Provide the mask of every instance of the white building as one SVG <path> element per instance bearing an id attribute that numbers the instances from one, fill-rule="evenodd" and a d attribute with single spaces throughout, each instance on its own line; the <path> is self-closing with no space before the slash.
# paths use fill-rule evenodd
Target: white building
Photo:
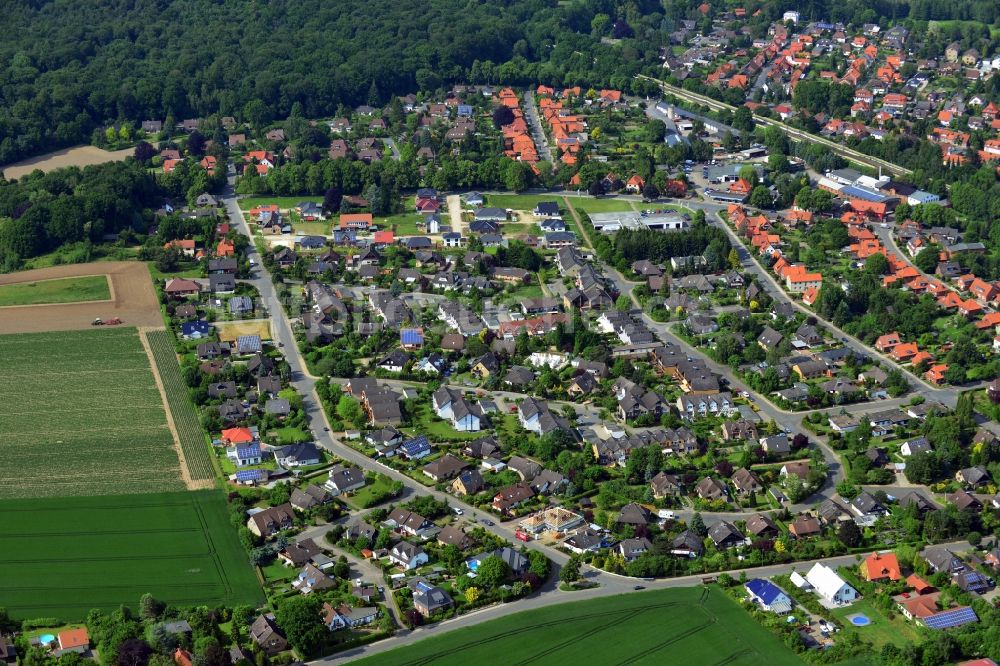
<path id="1" fill-rule="evenodd" d="M 796 24 L 800 21 L 800 13 L 797 11 L 787 11 L 783 13 L 782 21 L 786 22 L 790 21 Z"/>
<path id="2" fill-rule="evenodd" d="M 840 605 L 849 604 L 858 598 L 858 592 L 844 581 L 834 570 L 821 563 L 815 563 L 806 576 L 806 580 L 815 590 L 818 595 L 833 604 Z"/>

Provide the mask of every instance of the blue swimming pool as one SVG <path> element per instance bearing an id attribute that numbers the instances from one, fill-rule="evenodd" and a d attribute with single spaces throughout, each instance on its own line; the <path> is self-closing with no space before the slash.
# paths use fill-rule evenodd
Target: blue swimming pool
<path id="1" fill-rule="evenodd" d="M 44 634 L 39 636 L 39 640 L 43 645 L 47 645 L 51 643 L 55 642 L 56 638 L 54 634 Z"/>
<path id="2" fill-rule="evenodd" d="M 858 626 L 866 626 L 871 624 L 871 620 L 866 616 L 862 614 L 857 614 L 849 617 L 849 619 L 853 625 Z"/>

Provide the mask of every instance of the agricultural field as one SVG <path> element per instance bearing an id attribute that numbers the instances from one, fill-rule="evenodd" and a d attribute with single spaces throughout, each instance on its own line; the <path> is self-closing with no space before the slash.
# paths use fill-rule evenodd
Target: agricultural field
<path id="1" fill-rule="evenodd" d="M 103 275 L 85 276 L 0 285 L 0 307 L 27 305 L 52 304 L 92 301 L 110 300 L 111 296 L 108 278 Z"/>
<path id="2" fill-rule="evenodd" d="M 578 663 L 625 664 L 767 664 L 771 666 L 802 665 L 800 659 L 756 622 L 734 602 L 715 589 L 701 587 L 670 589 L 568 603 L 512 615 L 471 627 L 463 628 L 401 648 L 358 660 L 357 664 L 386 666 L 393 665 L 495 663 L 497 654 L 504 654 L 504 663 L 526 663 L 532 661 L 563 664 Z"/>
<path id="3" fill-rule="evenodd" d="M 125 494 L 139 492 L 161 492 L 182 489 L 180 466 L 161 397 L 139 336 L 135 328 L 107 328 L 72 331 L 0 335 L 0 404 L 6 405 L 0 414 L 0 499 Z"/>
<path id="4" fill-rule="evenodd" d="M 188 390 L 183 380 L 169 333 L 163 330 L 145 332 L 156 364 L 158 374 L 163 385 L 186 467 L 190 480 L 197 485 L 201 482 L 212 482 L 215 477 L 209 446 L 197 414 L 188 396 Z"/>
<path id="5" fill-rule="evenodd" d="M 137 609 L 139 597 L 147 591 L 159 599 L 177 605 L 257 604 L 262 601 L 261 589 L 228 519 L 224 498 L 220 490 L 154 494 L 7 500 L 0 504 L 0 520 L 4 526 L 0 539 L 0 603 L 15 618 L 53 617 L 63 621 L 81 621 L 92 607 L 113 610 L 123 603 Z"/>
<path id="6" fill-rule="evenodd" d="M 107 151 L 95 146 L 83 145 L 63 149 L 31 158 L 5 166 L 0 169 L 4 178 L 11 180 L 18 179 L 36 170 L 40 170 L 45 173 L 58 169 L 72 166 L 83 167 L 115 161 L 122 161 L 134 155 L 134 148 L 124 149 L 116 151 Z"/>

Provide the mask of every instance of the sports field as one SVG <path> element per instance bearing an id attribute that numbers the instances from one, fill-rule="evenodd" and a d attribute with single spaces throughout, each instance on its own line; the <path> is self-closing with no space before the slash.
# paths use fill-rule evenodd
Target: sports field
<path id="1" fill-rule="evenodd" d="M 107 300 L 111 298 L 108 278 L 103 275 L 77 277 L 0 285 L 0 307 L 26 305 L 49 304 Z"/>
<path id="2" fill-rule="evenodd" d="M 263 600 L 260 588 L 229 520 L 223 494 L 215 490 L 155 494 L 8 500 L 0 502 L 0 590 L 0 604 L 15 618 L 55 617 L 63 621 L 81 620 L 91 608 L 113 609 L 124 603 L 137 610 L 140 596 L 148 591 L 160 600 L 176 604 L 257 604 Z"/>
<path id="3" fill-rule="evenodd" d="M 699 587 L 660 590 L 564 604 L 512 615 L 476 626 L 460 629 L 401 648 L 369 657 L 354 663 L 383 666 L 394 665 L 497 663 L 499 654 L 505 664 L 549 663 L 554 664 L 733 664 L 780 666 L 801 666 L 803 661 L 753 620 L 746 612 L 716 589 Z"/>
<path id="4" fill-rule="evenodd" d="M 0 452 L 0 499 L 162 492 L 183 489 L 175 445 L 148 359 L 135 328 L 98 328 L 87 330 L 0 335 Z"/>

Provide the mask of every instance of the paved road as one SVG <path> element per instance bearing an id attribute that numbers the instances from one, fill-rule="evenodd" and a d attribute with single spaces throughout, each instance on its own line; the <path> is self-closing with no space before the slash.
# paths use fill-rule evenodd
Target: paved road
<path id="1" fill-rule="evenodd" d="M 356 451 L 333 436 L 315 389 L 317 379 L 309 375 L 294 336 L 290 320 L 280 302 L 270 275 L 263 264 L 252 242 L 247 253 L 257 266 L 250 281 L 258 290 L 265 306 L 272 315 L 274 341 L 282 347 L 291 371 L 291 384 L 302 398 L 308 426 L 315 436 L 316 443 L 340 458 L 363 469 L 381 473 L 404 484 L 408 495 L 429 495 L 455 506 L 464 506 L 469 519 L 477 523 L 485 516 L 451 495 L 426 487 L 407 476 Z M 341 654 L 321 662 L 340 663 L 364 654 L 373 654 L 413 640 L 463 626 L 469 626 L 513 612 L 560 603 L 566 600 L 580 600 L 631 591 L 636 583 L 635 579 L 611 574 L 584 566 L 585 576 L 601 586 L 592 590 L 564 594 L 557 590 L 558 572 L 569 556 L 539 541 L 531 541 L 525 546 L 543 553 L 553 562 L 553 573 L 546 586 L 528 599 L 471 614 L 434 626 L 400 634 L 390 640 Z M 230 182 L 222 199 L 227 211 L 242 233 L 253 239 L 252 234 L 238 205 Z M 700 582 L 699 576 L 652 581 L 643 583 L 649 589 L 688 586 Z M 485 528 L 514 544 L 514 523 L 496 524 Z M 762 568 L 751 573 L 765 576 L 788 572 L 794 565 L 804 569 L 809 563 Z M 508 394 L 515 399 L 523 394 Z M 853 556 L 843 563 L 853 561 Z"/>
<path id="2" fill-rule="evenodd" d="M 382 141 L 384 145 L 390 149 L 391 153 L 392 159 L 396 160 L 400 160 L 401 156 L 397 146 L 394 139 L 390 138 L 383 138 Z"/>
<path id="3" fill-rule="evenodd" d="M 326 552 L 331 553 L 337 556 L 343 555 L 348 561 L 352 568 L 352 580 L 359 578 L 380 588 L 384 588 L 384 577 L 381 569 L 373 564 L 372 561 L 359 558 L 347 551 L 329 546 L 324 537 L 332 525 L 325 524 L 308 528 L 294 538 L 296 542 L 311 539 Z M 401 612 L 391 591 L 386 590 L 383 598 L 396 626 L 400 628 L 404 628 Z"/>
<path id="4" fill-rule="evenodd" d="M 818 143 L 835 153 L 875 169 L 881 169 L 895 175 L 908 175 L 912 172 L 908 169 L 884 160 L 866 155 L 823 137 L 800 130 L 773 119 L 758 115 L 754 115 L 754 121 L 762 125 L 775 126 L 793 140 L 799 142 Z M 733 112 L 737 109 L 730 105 L 699 94 L 694 93 L 669 84 L 659 79 L 639 74 L 636 78 L 642 78 L 658 83 L 665 92 L 679 98 L 695 104 L 702 105 L 714 110 L 726 109 Z"/>
<path id="5" fill-rule="evenodd" d="M 552 163 L 552 154 L 549 147 L 548 141 L 543 128 L 533 92 L 529 89 L 524 96 L 524 106 L 525 118 L 527 123 L 538 154 L 541 160 Z"/>
<path id="6" fill-rule="evenodd" d="M 773 299 L 787 303 L 798 310 L 815 318 L 841 338 L 845 345 L 859 352 L 878 359 L 888 367 L 901 370 L 913 388 L 918 390 L 920 394 L 938 401 L 950 407 L 954 407 L 958 396 L 964 389 L 934 387 L 911 372 L 909 368 L 900 365 L 891 358 L 866 345 L 862 341 L 847 333 L 815 311 L 811 310 L 789 296 L 769 271 L 760 264 L 756 256 L 749 251 L 731 228 L 720 216 L 716 215 L 714 219 L 709 218 L 709 223 L 719 226 L 725 230 L 729 236 L 731 243 L 737 250 L 743 267 L 758 276 L 760 285 Z"/>
<path id="7" fill-rule="evenodd" d="M 302 398 L 308 427 L 315 437 L 316 443 L 340 458 L 366 470 L 381 473 L 394 480 L 401 481 L 414 495 L 429 495 L 455 506 L 464 506 L 471 517 L 478 517 L 480 513 L 453 496 L 430 487 L 426 487 L 413 479 L 357 451 L 333 436 L 326 416 L 315 389 L 317 379 L 309 374 L 296 342 L 289 319 L 279 300 L 269 272 L 264 267 L 251 242 L 248 255 L 258 266 L 255 276 L 250 280 L 259 291 L 261 299 L 272 314 L 272 332 L 275 342 L 280 343 L 291 371 L 290 383 Z M 224 204 L 231 218 L 236 221 L 240 231 L 252 239 L 252 234 L 238 205 L 230 183 L 223 198 Z M 568 560 L 568 555 L 534 540 L 528 547 L 543 553 L 559 566 Z M 486 528 L 508 541 L 515 542 L 514 530 L 499 524 Z"/>
<path id="8" fill-rule="evenodd" d="M 310 663 L 327 665 L 344 664 L 359 658 L 379 654 L 424 638 L 430 638 L 456 629 L 473 626 L 499 618 L 513 611 L 519 612 L 568 602 L 581 601 L 632 592 L 637 582 L 647 590 L 654 590 L 696 586 L 702 583 L 702 575 L 687 576 L 653 581 L 640 581 L 636 579 L 605 574 L 605 578 L 610 578 L 615 580 L 593 589 L 564 593 L 557 590 L 541 592 L 508 606 L 495 606 L 430 626 L 407 632 L 402 632 L 384 641 L 339 653 Z M 816 562 L 823 562 L 831 567 L 850 566 L 857 562 L 857 555 L 846 555 L 837 557 L 752 568 L 743 570 L 749 578 L 782 575 L 797 571 L 804 573 Z M 967 550 L 969 546 L 966 541 L 956 541 L 946 545 L 954 546 L 955 551 Z M 742 570 L 732 570 L 727 572 L 738 579 Z"/>

